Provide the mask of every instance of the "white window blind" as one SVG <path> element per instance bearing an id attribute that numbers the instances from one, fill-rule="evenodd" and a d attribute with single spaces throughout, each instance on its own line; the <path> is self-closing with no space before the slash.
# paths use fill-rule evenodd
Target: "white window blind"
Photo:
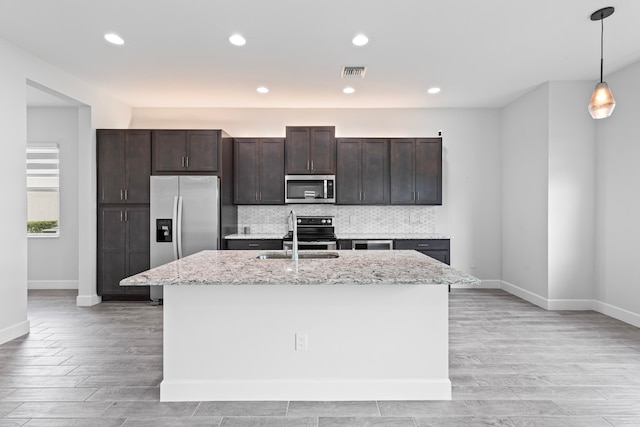
<path id="1" fill-rule="evenodd" d="M 27 178 L 27 229 L 29 235 L 38 235 L 57 236 L 59 232 L 59 145 L 55 143 L 28 143 L 27 148 L 26 164 Z"/>

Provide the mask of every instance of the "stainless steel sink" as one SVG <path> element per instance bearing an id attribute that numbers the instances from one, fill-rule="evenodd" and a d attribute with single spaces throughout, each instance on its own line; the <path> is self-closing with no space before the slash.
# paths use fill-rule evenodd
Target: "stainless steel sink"
<path id="1" fill-rule="evenodd" d="M 303 252 L 299 252 L 299 259 L 331 259 L 338 258 L 339 254 L 335 252 L 309 252 L 305 251 Z M 274 252 L 268 252 L 260 254 L 255 258 L 260 259 L 292 259 L 292 253 Z"/>

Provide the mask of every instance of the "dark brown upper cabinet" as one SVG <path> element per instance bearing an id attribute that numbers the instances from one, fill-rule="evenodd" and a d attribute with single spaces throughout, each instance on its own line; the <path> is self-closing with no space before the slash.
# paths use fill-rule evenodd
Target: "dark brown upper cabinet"
<path id="1" fill-rule="evenodd" d="M 389 204 L 390 199 L 389 182 L 389 140 L 376 138 L 339 138 L 337 141 L 336 204 Z"/>
<path id="2" fill-rule="evenodd" d="M 305 127 L 295 126 L 286 126 L 286 133 L 285 151 L 286 159 L 286 174 L 328 174 L 332 175 L 336 173 L 336 150 L 335 127 L 331 126 Z"/>
<path id="3" fill-rule="evenodd" d="M 409 204 L 442 205 L 442 138 L 413 138 L 405 139 L 397 138 L 390 141 L 390 166 L 391 204 Z"/>
<path id="4" fill-rule="evenodd" d="M 284 204 L 284 138 L 235 138 L 234 143 L 234 203 L 243 205 L 262 204 Z"/>
<path id="5" fill-rule="evenodd" d="M 153 130 L 152 135 L 152 174 L 203 174 L 216 175 L 219 170 L 219 160 L 221 131 L 217 130 Z"/>
<path id="6" fill-rule="evenodd" d="M 149 179 L 151 168 L 150 154 L 151 150 L 151 132 L 147 130 L 116 130 L 98 129 L 97 134 L 97 161 L 98 203 L 103 204 L 149 204 Z"/>

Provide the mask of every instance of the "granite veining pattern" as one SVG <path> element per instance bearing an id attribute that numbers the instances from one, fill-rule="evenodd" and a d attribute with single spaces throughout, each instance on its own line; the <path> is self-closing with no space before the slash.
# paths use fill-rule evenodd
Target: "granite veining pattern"
<path id="1" fill-rule="evenodd" d="M 287 259 L 257 259 L 256 256 L 266 251 L 203 251 L 124 279 L 120 282 L 120 286 L 175 285 L 426 285 L 479 284 L 480 280 L 424 255 L 412 250 L 380 251 L 344 251 L 330 251 L 339 253 L 339 257 L 334 259 L 302 259 L 298 261 Z"/>

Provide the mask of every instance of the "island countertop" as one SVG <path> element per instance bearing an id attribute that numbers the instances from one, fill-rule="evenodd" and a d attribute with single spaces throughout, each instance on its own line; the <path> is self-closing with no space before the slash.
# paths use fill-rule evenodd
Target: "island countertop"
<path id="1" fill-rule="evenodd" d="M 224 251 L 206 250 L 124 279 L 120 282 L 120 286 L 177 285 L 446 285 L 461 284 L 472 285 L 479 284 L 480 280 L 413 250 L 377 251 L 354 251 L 350 250 L 336 251 L 340 257 L 332 259 L 303 259 L 296 261 L 285 259 L 257 259 L 256 257 L 265 251 Z"/>

